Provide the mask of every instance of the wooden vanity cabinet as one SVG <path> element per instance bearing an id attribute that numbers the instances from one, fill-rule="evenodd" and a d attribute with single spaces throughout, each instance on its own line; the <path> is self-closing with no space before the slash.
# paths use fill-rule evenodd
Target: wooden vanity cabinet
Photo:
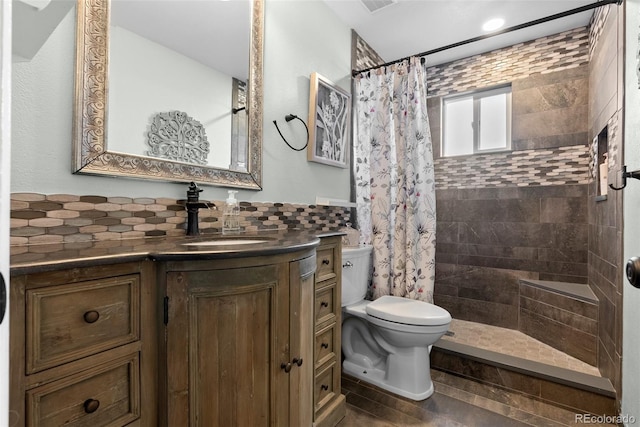
<path id="1" fill-rule="evenodd" d="M 315 287 L 314 318 L 314 426 L 323 427 L 336 425 L 346 414 L 346 402 L 345 397 L 341 392 L 341 295 L 342 275 L 341 236 L 321 237 L 321 242 L 317 250 L 317 269 Z"/>
<path id="2" fill-rule="evenodd" d="M 156 426 L 157 383 L 155 285 L 155 271 L 151 262 L 141 262 L 63 269 L 54 271 L 12 276 L 10 340 L 10 419 L 20 426 Z"/>
<path id="3" fill-rule="evenodd" d="M 162 353 L 166 375 L 160 374 L 166 383 L 161 384 L 162 406 L 167 408 L 160 416 L 160 426 L 311 426 L 313 414 L 313 343 L 314 331 L 313 308 L 316 260 L 314 248 L 286 254 L 221 260 L 166 262 L 159 266 L 165 291 L 165 347 Z"/>

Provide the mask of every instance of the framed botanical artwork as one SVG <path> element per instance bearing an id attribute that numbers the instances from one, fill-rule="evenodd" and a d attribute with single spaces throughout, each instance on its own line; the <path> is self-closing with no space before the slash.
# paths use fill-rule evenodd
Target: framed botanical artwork
<path id="1" fill-rule="evenodd" d="M 350 135 L 351 95 L 346 91 L 336 86 L 331 82 L 314 71 L 311 76 L 310 83 L 309 130 L 308 160 L 338 167 L 346 168 L 348 164 Z"/>

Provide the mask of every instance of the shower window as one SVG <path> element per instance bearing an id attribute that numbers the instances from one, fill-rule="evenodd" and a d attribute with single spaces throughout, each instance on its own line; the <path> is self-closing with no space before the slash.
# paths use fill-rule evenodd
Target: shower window
<path id="1" fill-rule="evenodd" d="M 502 87 L 444 97 L 442 103 L 443 118 L 442 135 L 442 152 L 445 157 L 511 150 L 511 86 L 502 86 Z"/>

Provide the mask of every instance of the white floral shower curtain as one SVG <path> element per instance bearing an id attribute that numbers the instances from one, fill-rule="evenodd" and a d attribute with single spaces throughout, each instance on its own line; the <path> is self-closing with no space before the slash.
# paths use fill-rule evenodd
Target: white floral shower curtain
<path id="1" fill-rule="evenodd" d="M 373 244 L 373 264 L 372 293 L 374 299 L 384 295 L 393 295 L 432 302 L 435 272 L 436 204 L 432 144 L 427 112 L 426 71 L 417 58 L 393 66 L 356 77 L 354 104 L 354 169 L 356 188 L 357 218 L 361 236 L 361 244 Z"/>

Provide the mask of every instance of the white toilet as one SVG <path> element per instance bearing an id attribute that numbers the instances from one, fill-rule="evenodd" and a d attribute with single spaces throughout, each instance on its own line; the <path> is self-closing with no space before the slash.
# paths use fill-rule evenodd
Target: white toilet
<path id="1" fill-rule="evenodd" d="M 348 374 L 396 394 L 418 401 L 425 399 L 432 395 L 434 390 L 430 375 L 430 365 L 429 354 L 431 345 L 447 332 L 451 319 L 450 313 L 441 307 L 424 302 L 401 297 L 384 296 L 373 301 L 365 300 L 371 264 L 372 246 L 343 247 L 342 301 L 343 313 L 342 333 L 343 371 Z"/>

